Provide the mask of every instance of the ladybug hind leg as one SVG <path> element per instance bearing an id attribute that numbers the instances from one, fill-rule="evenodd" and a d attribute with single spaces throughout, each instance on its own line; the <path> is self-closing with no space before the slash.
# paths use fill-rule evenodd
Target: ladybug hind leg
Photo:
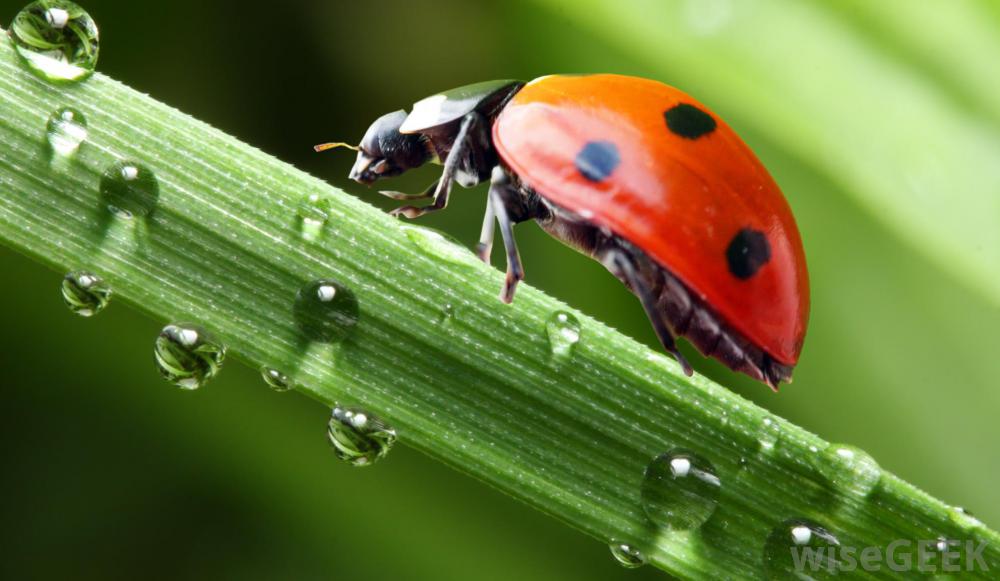
<path id="1" fill-rule="evenodd" d="M 608 250 L 603 261 L 615 276 L 624 281 L 639 299 L 659 339 L 665 350 L 674 356 L 687 376 L 691 376 L 693 372 L 691 365 L 677 348 L 674 334 L 671 329 L 663 310 L 658 307 L 657 297 L 644 278 L 640 275 L 634 262 L 627 252 L 619 248 Z"/>
<path id="2" fill-rule="evenodd" d="M 433 197 L 433 203 L 422 207 L 408 205 L 396 208 L 390 212 L 391 216 L 404 216 L 410 219 L 414 219 L 428 213 L 440 210 L 446 207 L 453 183 L 463 157 L 467 155 L 474 142 L 482 142 L 485 125 L 482 115 L 477 112 L 472 112 L 462 118 L 451 149 L 447 155 L 441 177 L 433 186 L 433 194 L 424 193 L 411 195 L 394 192 L 384 194 L 395 199 L 419 199 L 427 197 Z"/>

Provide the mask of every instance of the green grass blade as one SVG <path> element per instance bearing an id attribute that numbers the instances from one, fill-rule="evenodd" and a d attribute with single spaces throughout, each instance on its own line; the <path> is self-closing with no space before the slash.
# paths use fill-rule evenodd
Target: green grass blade
<path id="1" fill-rule="evenodd" d="M 0 141 L 0 241 L 61 271 L 87 267 L 107 278 L 120 298 L 163 321 L 190 320 L 205 326 L 230 346 L 230 353 L 255 366 L 269 365 L 291 373 L 303 392 L 328 405 L 338 401 L 378 413 L 398 429 L 401 440 L 603 541 L 618 539 L 640 546 L 655 565 L 682 578 L 755 576 L 761 567 L 763 545 L 773 527 L 791 517 L 820 521 L 847 546 L 885 546 L 897 539 L 970 539 L 989 543 L 983 556 L 990 569 L 1000 567 L 999 535 L 890 474 L 882 473 L 875 489 L 859 492 L 855 484 L 865 475 L 831 462 L 825 441 L 768 413 L 703 377 L 685 378 L 674 363 L 578 312 L 582 337 L 568 362 L 553 361 L 544 326 L 554 311 L 571 309 L 525 285 L 513 306 L 501 305 L 496 297 L 503 275 L 476 261 L 467 250 L 425 239 L 375 209 L 255 149 L 99 74 L 76 86 L 52 87 L 24 71 L 7 42 L 0 44 Z M 662 531 L 648 522 L 640 503 L 641 476 L 650 459 L 673 447 L 690 448 L 714 464 L 722 483 L 718 511 L 701 529 L 683 532 Z M 294 294 L 306 281 L 331 276 L 355 290 L 362 314 L 352 339 L 333 349 L 303 344 L 292 313 Z M 97 190 L 104 169 L 118 159 L 138 159 L 157 173 L 160 189 L 157 211 L 134 227 L 110 218 Z M 45 144 L 45 124 L 52 110 L 71 105 L 87 117 L 91 136 L 73 160 L 54 159 Z M 303 240 L 295 208 L 308 193 L 325 196 L 331 204 L 331 220 L 315 241 Z M 894 578 L 885 568 L 864 576 Z M 454 312 L 442 321 L 446 302 Z"/>

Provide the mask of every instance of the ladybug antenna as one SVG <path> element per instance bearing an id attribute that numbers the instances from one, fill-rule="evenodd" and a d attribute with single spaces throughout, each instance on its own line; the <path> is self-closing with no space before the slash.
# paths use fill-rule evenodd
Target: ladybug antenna
<path id="1" fill-rule="evenodd" d="M 331 149 L 343 147 L 349 149 L 356 151 L 360 151 L 360 147 L 355 145 L 350 144 L 343 142 L 333 142 L 329 143 L 320 144 L 313 147 L 316 152 L 322 152 Z"/>

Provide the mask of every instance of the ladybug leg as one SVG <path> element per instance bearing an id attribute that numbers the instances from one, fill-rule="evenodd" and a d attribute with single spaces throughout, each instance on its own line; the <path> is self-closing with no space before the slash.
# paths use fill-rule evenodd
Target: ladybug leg
<path id="1" fill-rule="evenodd" d="M 436 184 L 433 195 L 434 200 L 431 204 L 422 207 L 412 206 L 402 206 L 391 211 L 390 216 L 397 216 L 402 215 L 410 219 L 414 219 L 431 212 L 440 210 L 446 207 L 456 172 L 462 159 L 467 153 L 470 147 L 470 137 L 476 132 L 481 135 L 484 131 L 482 115 L 477 112 L 473 112 L 464 116 L 451 148 L 445 161 L 441 177 Z"/>
<path id="2" fill-rule="evenodd" d="M 379 191 L 379 194 L 395 200 L 399 200 L 403 201 L 410 200 L 426 199 L 434 196 L 440 180 L 434 180 L 423 192 L 415 194 L 409 194 L 397 191 L 389 191 L 387 190 Z"/>
<path id="3" fill-rule="evenodd" d="M 673 355 L 680 365 L 687 376 L 691 376 L 693 372 L 691 365 L 677 348 L 674 336 L 668 325 L 664 314 L 657 306 L 657 300 L 649 286 L 639 274 L 631 258 L 621 249 L 610 250 L 605 259 L 610 266 L 611 271 L 618 277 L 624 280 L 638 297 L 659 339 L 665 350 Z"/>
<path id="4" fill-rule="evenodd" d="M 523 213 L 515 198 L 517 192 L 511 187 L 508 177 L 501 167 L 497 165 L 492 173 L 487 214 L 488 219 L 491 208 L 499 225 L 507 256 L 507 264 L 506 279 L 500 295 L 502 301 L 509 304 L 513 301 L 516 286 L 524 277 L 524 271 L 514 237 L 513 227 L 516 222 L 511 219 L 512 213 L 518 216 Z M 487 229 L 484 222 L 484 233 L 488 229 L 492 239 L 492 223 Z M 479 243 L 484 245 L 484 239 Z"/>
<path id="5" fill-rule="evenodd" d="M 492 196 L 487 196 L 487 203 L 480 239 L 475 248 L 476 255 L 487 264 L 491 264 L 491 255 L 494 236 L 494 229 L 496 218 L 496 214 L 493 208 Z"/>

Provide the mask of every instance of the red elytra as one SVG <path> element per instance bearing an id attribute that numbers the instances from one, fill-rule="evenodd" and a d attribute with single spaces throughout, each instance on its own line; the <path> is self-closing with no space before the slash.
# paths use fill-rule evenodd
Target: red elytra
<path id="1" fill-rule="evenodd" d="M 728 323 L 784 365 L 796 365 L 808 320 L 809 290 L 805 259 L 798 229 L 782 193 L 760 161 L 728 125 L 709 112 L 717 127 L 693 139 L 670 131 L 665 121 L 666 112 L 679 105 L 690 105 L 707 114 L 708 108 L 680 90 L 651 80 L 615 75 L 593 75 L 584 77 L 549 76 L 528 84 L 515 95 L 493 124 L 493 141 L 502 160 L 540 195 L 635 244 L 679 278 Z M 725 252 L 735 236 L 746 228 L 765 233 L 771 258 L 752 275 L 742 279 L 731 274 Z M 620 163 L 606 179 L 595 181 L 585 177 L 575 168 L 575 158 L 585 144 L 594 140 L 614 142 L 620 154 Z"/>
<path id="2" fill-rule="evenodd" d="M 368 184 L 430 162 L 444 162 L 442 177 L 421 194 L 382 193 L 396 199 L 434 198 L 432 205 L 398 207 L 392 214 L 413 218 L 445 207 L 454 180 L 467 188 L 488 179 L 491 184 L 479 255 L 488 261 L 495 221 L 501 227 L 508 260 L 507 278 L 501 297 L 509 303 L 523 274 L 511 227 L 518 222 L 534 219 L 549 233 L 599 260 L 638 296 L 663 344 L 691 372 L 673 339 L 685 335 L 701 352 L 774 387 L 789 380 L 800 353 L 807 324 L 809 304 L 808 279 L 801 239 L 787 202 L 762 164 L 730 127 L 689 95 L 656 81 L 618 75 L 552 76 L 525 84 L 518 81 L 489 81 L 448 91 L 417 102 L 411 112 L 397 111 L 376 119 L 362 139 L 350 178 Z"/>

